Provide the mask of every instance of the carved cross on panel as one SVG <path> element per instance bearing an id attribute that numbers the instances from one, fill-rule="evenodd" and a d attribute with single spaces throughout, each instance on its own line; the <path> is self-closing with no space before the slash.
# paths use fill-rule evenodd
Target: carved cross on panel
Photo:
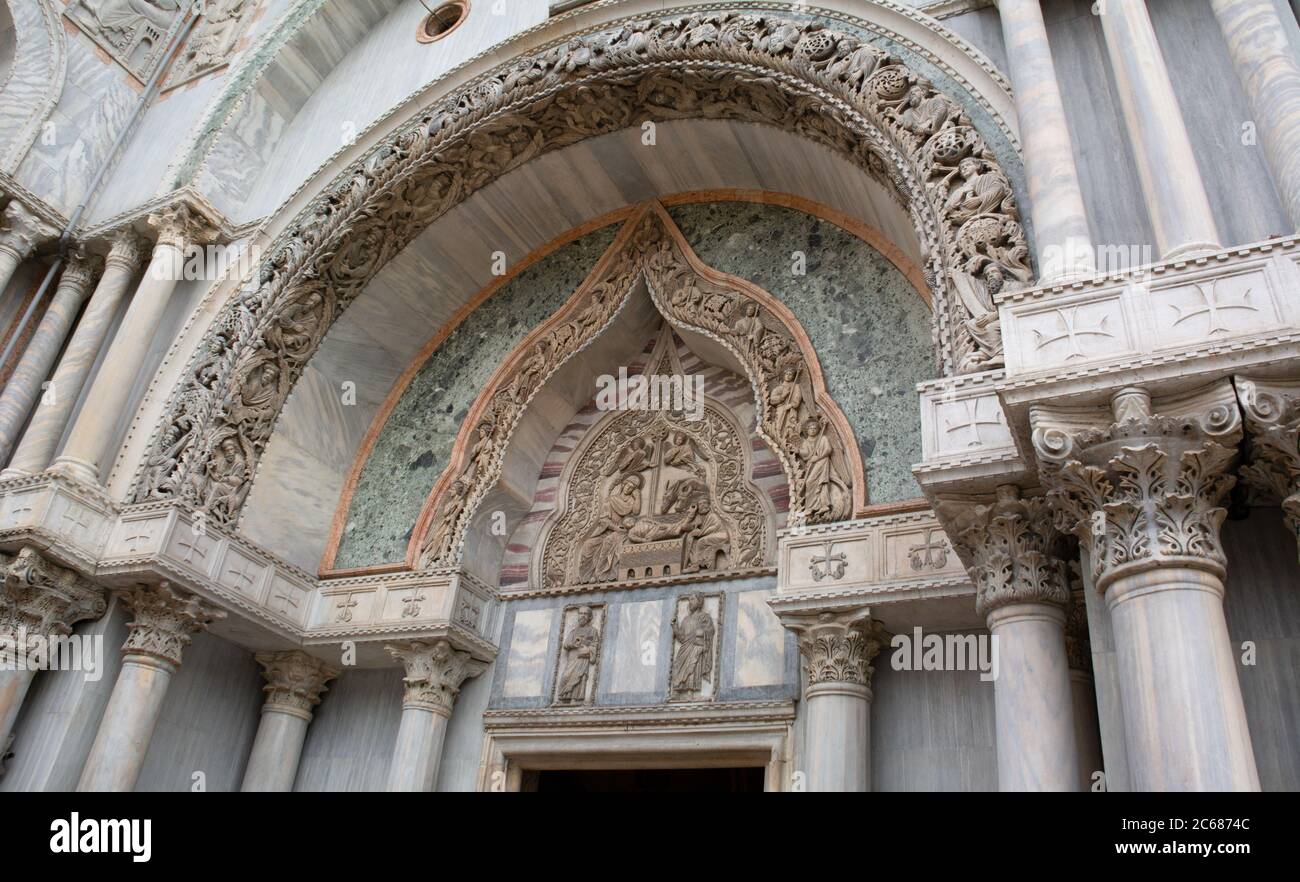
<path id="1" fill-rule="evenodd" d="M 843 552 L 833 552 L 833 543 L 827 542 L 824 547 L 823 554 L 813 556 L 809 564 L 812 577 L 817 583 L 826 578 L 837 580 L 844 577 L 847 567 L 847 555 Z"/>

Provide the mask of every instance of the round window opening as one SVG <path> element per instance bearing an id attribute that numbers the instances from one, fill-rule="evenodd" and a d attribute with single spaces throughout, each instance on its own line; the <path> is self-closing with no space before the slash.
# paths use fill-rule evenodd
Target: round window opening
<path id="1" fill-rule="evenodd" d="M 421 22 L 417 35 L 418 40 L 423 43 L 433 42 L 442 39 L 452 32 L 464 19 L 468 11 L 468 0 L 456 0 L 443 4 L 432 10 Z"/>

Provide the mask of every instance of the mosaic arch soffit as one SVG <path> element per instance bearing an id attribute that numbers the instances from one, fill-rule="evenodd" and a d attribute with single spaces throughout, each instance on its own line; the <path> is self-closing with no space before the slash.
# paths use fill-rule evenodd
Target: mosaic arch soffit
<path id="1" fill-rule="evenodd" d="M 498 366 L 462 422 L 449 463 L 433 487 L 412 534 L 406 563 L 419 569 L 453 567 L 460 563 L 465 537 L 480 502 L 497 483 L 511 437 L 532 398 L 567 361 L 597 338 L 614 320 L 640 281 L 644 282 L 655 307 L 674 329 L 700 334 L 721 344 L 741 366 L 753 389 L 758 434 L 778 456 L 790 488 L 791 522 L 822 523 L 848 519 L 865 507 L 865 475 L 859 450 L 848 422 L 827 391 L 816 353 L 793 314 L 776 298 L 754 284 L 703 265 L 661 204 L 653 201 L 631 216 L 595 267 L 562 308 L 535 329 Z"/>
<path id="2" fill-rule="evenodd" d="M 340 174 L 278 237 L 254 277 L 220 309 L 170 393 L 134 480 L 133 501 L 179 500 L 202 510 L 219 525 L 236 525 L 261 458 L 289 393 L 332 324 L 383 266 L 432 222 L 488 184 L 546 152 L 649 121 L 688 118 L 747 121 L 781 128 L 834 150 L 863 169 L 908 211 L 918 237 L 934 305 L 936 337 L 945 374 L 982 370 L 1001 365 L 1003 347 L 992 297 L 1003 286 L 1029 283 L 1028 249 L 1010 183 L 987 144 L 958 105 L 897 58 L 853 36 L 812 23 L 761 15 L 719 13 L 628 23 L 508 62 L 422 113 Z"/>

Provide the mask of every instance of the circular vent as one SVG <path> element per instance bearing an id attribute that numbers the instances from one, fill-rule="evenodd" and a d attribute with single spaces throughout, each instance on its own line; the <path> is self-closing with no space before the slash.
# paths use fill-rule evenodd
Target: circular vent
<path id="1" fill-rule="evenodd" d="M 468 0 L 454 0 L 439 6 L 427 15 L 421 23 L 416 38 L 423 43 L 429 43 L 442 39 L 452 32 L 464 19 L 468 12 Z"/>

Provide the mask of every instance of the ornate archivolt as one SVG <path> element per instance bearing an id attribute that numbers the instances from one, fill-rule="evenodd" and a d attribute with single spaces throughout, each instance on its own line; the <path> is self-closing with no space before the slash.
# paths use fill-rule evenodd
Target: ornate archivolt
<path id="1" fill-rule="evenodd" d="M 500 365 L 462 423 L 450 464 L 436 483 L 413 534 L 414 559 L 418 567 L 453 566 L 459 561 L 464 535 L 479 502 L 496 483 L 511 435 L 532 396 L 563 363 L 597 336 L 620 309 L 638 281 L 644 278 L 656 307 L 674 327 L 706 335 L 722 344 L 737 359 L 754 389 L 759 434 L 779 456 L 790 486 L 791 520 L 820 523 L 847 519 L 865 505 L 863 464 L 849 424 L 828 394 L 814 350 L 788 309 L 757 286 L 703 266 L 661 205 L 654 203 L 631 217 L 592 273 L 559 312 L 538 328 Z M 706 407 L 705 427 L 694 427 L 670 414 L 631 411 L 602 425 L 590 456 L 579 457 L 580 481 L 594 499 L 572 501 L 578 506 L 594 502 L 606 509 L 613 493 L 633 494 L 622 482 L 639 479 L 637 511 L 618 515 L 688 521 L 702 516 L 698 502 L 711 497 L 720 504 L 710 520 L 722 522 L 710 540 L 738 550 L 742 538 L 756 548 L 765 547 L 750 520 L 756 506 L 715 495 L 719 488 L 742 495 L 742 481 L 715 483 L 712 490 L 669 500 L 645 496 L 645 469 L 617 462 L 640 448 L 659 462 L 681 434 L 682 462 L 692 464 L 705 477 L 727 477 L 719 464 L 740 454 L 738 431 L 716 411 Z M 561 525 L 551 561 L 541 583 L 604 581 L 617 575 L 617 568 L 584 562 L 581 542 L 593 538 L 594 522 Z M 706 563 L 698 547 L 696 557 L 682 557 L 675 573 Z M 747 565 L 744 552 L 727 551 L 727 568 Z M 667 528 L 644 524 L 646 542 Z M 657 536 L 666 542 L 685 537 L 685 528 L 676 536 Z M 721 558 L 716 553 L 706 568 L 716 568 Z M 669 566 L 667 560 L 639 566 Z"/>
<path id="2" fill-rule="evenodd" d="M 961 107 L 892 55 L 855 37 L 811 22 L 723 12 L 627 22 L 516 59 L 470 83 L 393 135 L 338 177 L 278 240 L 255 280 L 224 307 L 174 390 L 137 481 L 135 501 L 180 498 L 205 509 L 217 523 L 234 523 L 288 393 L 330 325 L 386 262 L 436 219 L 486 185 L 548 151 L 650 120 L 693 118 L 751 121 L 785 129 L 836 151 L 872 175 L 909 211 L 926 260 L 926 276 L 933 287 L 937 335 L 945 373 L 981 370 L 1001 364 L 1002 346 L 992 297 L 1000 287 L 1029 280 L 1028 249 L 1008 179 Z"/>

